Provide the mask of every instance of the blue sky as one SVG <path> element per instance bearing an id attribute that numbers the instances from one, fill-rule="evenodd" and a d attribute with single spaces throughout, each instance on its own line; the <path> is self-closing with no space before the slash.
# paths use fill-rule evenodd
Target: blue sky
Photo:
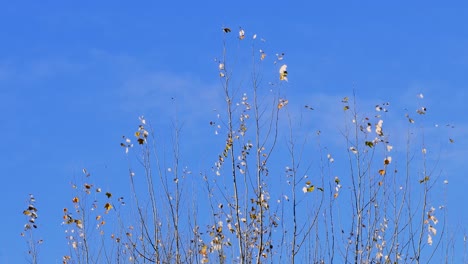
<path id="1" fill-rule="evenodd" d="M 170 118 L 174 116 L 172 97 L 177 99 L 178 111 L 187 128 L 188 140 L 194 142 L 184 146 L 187 152 L 200 150 L 213 134 L 212 128 L 206 125 L 216 115 L 212 110 L 220 107 L 221 95 L 215 58 L 220 56 L 222 45 L 222 27 L 228 26 L 235 32 L 242 26 L 250 37 L 254 32 L 266 40 L 265 44 L 271 55 L 285 52 L 289 71 L 288 94 L 290 102 L 304 100 L 316 108 L 329 110 L 329 102 L 356 93 L 364 108 L 388 101 L 400 111 L 419 107 L 417 95 L 422 92 L 429 113 L 428 124 L 440 124 L 442 138 L 453 138 L 455 143 L 444 149 L 441 166 L 450 180 L 448 198 L 452 224 L 463 225 L 468 219 L 462 196 L 468 181 L 463 172 L 466 161 L 468 122 L 466 117 L 468 57 L 467 4 L 448 6 L 423 2 L 385 4 L 372 2 L 351 3 L 297 2 L 260 3 L 249 1 L 198 3 L 194 1 L 126 4 L 112 2 L 88 3 L 55 3 L 51 1 L 21 5 L 3 1 L 0 5 L 0 96 L 1 150 L 3 189 L 0 193 L 0 203 L 2 234 L 0 238 L 0 263 L 17 263 L 26 250 L 25 244 L 19 235 L 25 220 L 21 213 L 26 204 L 29 193 L 35 193 L 48 244 L 42 249 L 44 263 L 53 263 L 64 254 L 63 248 L 52 246 L 65 244 L 60 224 L 61 211 L 70 197 L 69 183 L 84 167 L 106 177 L 109 189 L 127 191 L 126 181 L 116 181 L 113 177 L 125 177 L 127 171 L 120 143 L 122 135 L 131 135 L 138 122 L 138 116 L 145 115 L 152 123 L 162 127 L 170 126 Z M 217 151 L 208 149 L 198 160 L 190 161 L 198 165 L 203 164 L 203 159 L 216 160 Z M 334 126 L 334 113 L 315 116 L 324 125 Z M 454 129 L 444 129 L 446 124 L 455 125 Z M 273 66 L 266 73 L 277 74 Z"/>

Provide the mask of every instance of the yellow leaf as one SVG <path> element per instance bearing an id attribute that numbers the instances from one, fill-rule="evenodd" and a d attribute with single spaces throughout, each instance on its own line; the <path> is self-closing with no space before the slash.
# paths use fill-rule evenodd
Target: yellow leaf
<path id="1" fill-rule="evenodd" d="M 287 78 L 288 73 L 287 70 L 287 65 L 285 64 L 283 65 L 282 65 L 279 71 L 280 75 L 280 80 L 283 81 L 283 80 L 285 81 L 289 80 Z"/>
<path id="2" fill-rule="evenodd" d="M 78 197 L 74 197 L 72 200 L 73 203 L 78 203 L 79 202 L 79 198 Z"/>
<path id="3" fill-rule="evenodd" d="M 207 254 L 207 245 L 203 245 L 200 251 L 198 252 L 204 256 L 208 255 Z"/>
<path id="4" fill-rule="evenodd" d="M 104 207 L 106 210 L 107 211 L 111 210 L 113 207 L 110 203 L 106 203 Z"/>
<path id="5" fill-rule="evenodd" d="M 81 229 L 83 228 L 83 225 L 81 220 L 77 219 L 74 220 L 74 221 L 77 227 Z"/>
<path id="6" fill-rule="evenodd" d="M 285 99 L 281 99 L 279 100 L 278 109 L 280 109 L 285 106 L 289 103 L 289 101 Z"/>
<path id="7" fill-rule="evenodd" d="M 423 183 L 429 181 L 430 177 L 429 179 L 429 176 L 425 176 L 424 179 L 420 180 L 419 183 Z"/>
<path id="8" fill-rule="evenodd" d="M 307 188 L 307 192 L 313 192 L 315 188 L 315 186 L 313 185 Z"/>
<path id="9" fill-rule="evenodd" d="M 385 176 L 386 171 L 382 169 L 380 171 L 379 169 L 379 174 L 383 176 L 384 174 Z"/>

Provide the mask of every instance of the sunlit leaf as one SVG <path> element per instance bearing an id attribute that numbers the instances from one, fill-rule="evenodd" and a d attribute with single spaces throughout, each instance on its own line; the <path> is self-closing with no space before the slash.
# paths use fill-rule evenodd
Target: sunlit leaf
<path id="1" fill-rule="evenodd" d="M 74 219 L 70 216 L 69 215 L 65 216 L 67 219 L 66 224 L 69 224 L 74 223 Z"/>
<path id="2" fill-rule="evenodd" d="M 386 171 L 382 169 L 380 169 L 379 172 L 379 174 L 383 176 L 384 174 L 385 176 Z"/>
<path id="3" fill-rule="evenodd" d="M 315 186 L 313 185 L 307 188 L 307 192 L 313 192 L 315 188 Z"/>
<path id="4" fill-rule="evenodd" d="M 438 219 L 433 215 L 430 215 L 430 218 L 434 224 L 437 224 L 438 223 Z"/>
<path id="5" fill-rule="evenodd" d="M 391 163 L 392 159 L 391 157 L 388 157 L 384 160 L 384 164 L 387 165 Z"/>
<path id="6" fill-rule="evenodd" d="M 106 203 L 104 206 L 104 207 L 106 210 L 107 211 L 111 210 L 113 207 L 110 203 Z"/>
<path id="7" fill-rule="evenodd" d="M 425 176 L 423 179 L 419 180 L 419 183 L 423 183 L 429 181 L 430 177 L 429 179 L 429 176 Z"/>
<path id="8" fill-rule="evenodd" d="M 239 39 L 243 40 L 245 37 L 245 31 L 242 29 L 240 29 L 239 32 Z"/>
<path id="9" fill-rule="evenodd" d="M 280 109 L 285 106 L 289 103 L 289 101 L 285 99 L 280 99 L 277 107 L 279 108 L 277 109 Z"/>
<path id="10" fill-rule="evenodd" d="M 73 203 L 78 203 L 79 202 L 79 198 L 78 197 L 74 197 L 72 200 Z"/>
<path id="11" fill-rule="evenodd" d="M 77 227 L 81 229 L 83 228 L 83 224 L 81 220 L 77 219 L 74 220 L 74 221 Z"/>
<path id="12" fill-rule="evenodd" d="M 285 64 L 281 66 L 279 71 L 280 75 L 280 80 L 288 81 L 287 76 L 288 75 L 287 66 L 286 64 Z"/>
<path id="13" fill-rule="evenodd" d="M 375 131 L 377 135 L 382 136 L 383 136 L 382 126 L 383 122 L 383 120 L 379 120 L 377 124 L 376 125 Z"/>
<path id="14" fill-rule="evenodd" d="M 426 108 L 425 107 L 421 107 L 421 108 L 417 110 L 417 113 L 421 115 L 425 114 L 426 112 Z"/>

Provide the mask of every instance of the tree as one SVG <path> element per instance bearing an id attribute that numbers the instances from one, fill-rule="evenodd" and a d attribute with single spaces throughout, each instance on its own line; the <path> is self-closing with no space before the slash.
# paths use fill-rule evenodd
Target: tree
<path id="1" fill-rule="evenodd" d="M 284 53 L 269 55 L 262 47 L 263 41 L 255 35 L 247 36 L 243 28 L 235 35 L 230 28 L 223 28 L 223 43 L 221 55 L 216 61 L 225 107 L 210 124 L 217 134 L 213 142 L 219 146 L 219 155 L 213 157 L 215 166 L 192 173 L 180 149 L 184 133 L 178 117 L 174 118 L 169 150 L 163 148 L 161 133 L 142 116 L 133 137 L 124 136 L 121 141 L 129 166 L 130 199 L 117 198 L 110 192 L 103 192 L 86 169 L 72 187 L 76 192 L 71 199 L 72 209 L 64 208 L 64 220 L 70 251 L 63 259 L 64 263 L 209 263 L 278 263 L 428 263 L 432 261 L 447 260 L 451 253 L 445 248 L 450 247 L 444 218 L 443 175 L 436 165 L 437 157 L 431 156 L 431 142 L 427 142 L 425 122 L 426 108 L 422 106 L 401 116 L 405 123 L 393 120 L 389 103 L 378 104 L 372 111 L 360 111 L 358 95 L 336 99 L 336 108 L 340 108 L 342 121 L 338 131 L 322 130 L 321 125 L 310 121 L 312 115 L 327 115 L 304 102 L 289 100 L 288 70 Z M 30 253 L 36 264 L 37 252 L 29 236 Z M 130 201 L 131 209 L 125 208 L 125 199 Z"/>

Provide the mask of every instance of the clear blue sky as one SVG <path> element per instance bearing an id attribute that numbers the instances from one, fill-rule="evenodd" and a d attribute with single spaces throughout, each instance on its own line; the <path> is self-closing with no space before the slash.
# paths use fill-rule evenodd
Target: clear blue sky
<path id="1" fill-rule="evenodd" d="M 172 114 L 171 97 L 177 97 L 182 118 L 188 114 L 187 127 L 193 126 L 194 137 L 213 132 L 206 124 L 215 116 L 211 110 L 218 107 L 220 102 L 211 101 L 211 89 L 218 87 L 217 66 L 212 60 L 221 53 L 222 26 L 230 26 L 235 32 L 241 25 L 249 35 L 256 33 L 267 41 L 271 56 L 277 52 L 285 52 L 288 62 L 290 98 L 340 98 L 356 91 L 358 99 L 369 106 L 388 101 L 397 107 L 416 106 L 417 94 L 424 93 L 429 115 L 428 119 L 443 126 L 449 123 L 455 125 L 455 129 L 441 132 L 456 140 L 449 150 L 452 155 L 441 164 L 449 178 L 449 203 L 451 223 L 467 226 L 468 216 L 464 196 L 468 182 L 466 175 L 468 120 L 466 116 L 468 56 L 467 4 L 448 5 L 425 2 L 378 3 L 374 1 L 328 4 L 323 1 L 257 3 L 253 1 L 214 2 L 176 1 L 125 3 L 102 1 L 97 3 L 31 2 L 21 5 L 8 0 L 0 3 L 0 108 L 1 140 L 0 155 L 3 186 L 0 196 L 1 228 L 0 263 L 22 263 L 26 246 L 20 235 L 25 219 L 22 213 L 30 192 L 36 194 L 45 241 L 41 256 L 45 263 L 60 262 L 65 242 L 60 224 L 62 207 L 69 206 L 69 182 L 85 167 L 107 177 L 113 190 L 127 190 L 126 168 L 120 143 L 121 136 L 133 133 L 140 115 L 145 115 L 154 125 L 167 125 Z M 188 151 L 201 148 L 202 140 L 186 147 Z M 215 161 L 217 152 L 203 154 Z M 309 102 L 320 108 L 320 102 Z M 113 180 L 121 176 L 123 181 Z"/>

